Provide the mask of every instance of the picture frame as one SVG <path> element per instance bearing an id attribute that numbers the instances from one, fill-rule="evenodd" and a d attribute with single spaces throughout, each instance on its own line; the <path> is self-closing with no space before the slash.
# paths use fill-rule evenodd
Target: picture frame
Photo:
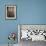
<path id="1" fill-rule="evenodd" d="M 6 13 L 4 14 L 6 14 L 5 18 L 8 19 L 14 19 L 12 20 L 16 19 L 16 5 L 6 5 L 6 9 L 5 7 Z"/>

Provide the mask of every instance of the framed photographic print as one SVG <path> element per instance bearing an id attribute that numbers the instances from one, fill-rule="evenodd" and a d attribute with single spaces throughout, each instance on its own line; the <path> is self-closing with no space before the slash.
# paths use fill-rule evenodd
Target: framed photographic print
<path id="1" fill-rule="evenodd" d="M 6 5 L 6 19 L 16 19 L 16 5 Z"/>

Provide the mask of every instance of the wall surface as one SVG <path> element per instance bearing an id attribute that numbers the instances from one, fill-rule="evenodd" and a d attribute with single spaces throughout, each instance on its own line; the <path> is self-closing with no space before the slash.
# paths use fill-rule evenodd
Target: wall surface
<path id="1" fill-rule="evenodd" d="M 8 39 L 7 38 L 9 33 L 12 32 L 16 32 L 16 35 L 18 31 L 17 26 L 19 24 L 46 24 L 46 0 L 0 0 L 0 44 L 7 44 L 8 43 Z M 5 5 L 7 5 L 8 4 L 15 4 L 17 8 L 17 19 L 15 20 L 5 20 Z M 16 38 L 16 44 L 18 42 Z"/>
<path id="2" fill-rule="evenodd" d="M 19 16 L 17 14 L 17 19 L 15 20 L 6 20 L 5 17 L 5 5 L 10 4 L 15 4 L 17 6 L 18 5 L 16 1 L 17 0 L 0 0 L 0 44 L 7 44 L 9 42 L 8 37 L 9 33 L 12 32 L 16 32 L 16 36 L 18 33 L 17 34 L 18 30 L 17 32 L 17 26 L 19 19 L 18 18 Z M 18 43 L 17 39 L 18 39 L 17 37 L 15 42 Z"/>
<path id="3" fill-rule="evenodd" d="M 25 0 L 21 1 L 18 2 L 20 2 L 19 4 L 20 10 L 21 8 L 20 13 L 20 24 L 46 24 L 46 0 Z"/>

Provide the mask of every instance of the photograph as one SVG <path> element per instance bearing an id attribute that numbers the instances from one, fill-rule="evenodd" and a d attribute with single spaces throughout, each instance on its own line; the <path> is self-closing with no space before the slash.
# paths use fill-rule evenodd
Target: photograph
<path id="1" fill-rule="evenodd" d="M 16 19 L 16 6 L 14 5 L 6 5 L 6 19 Z"/>

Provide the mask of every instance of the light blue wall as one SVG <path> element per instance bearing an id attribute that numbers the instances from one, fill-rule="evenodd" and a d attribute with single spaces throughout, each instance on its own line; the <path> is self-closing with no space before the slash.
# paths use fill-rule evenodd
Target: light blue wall
<path id="1" fill-rule="evenodd" d="M 18 16 L 17 14 L 17 19 L 15 20 L 6 20 L 5 17 L 5 5 L 8 4 L 13 4 L 18 5 L 16 1 L 17 0 L 1 0 L 0 3 L 0 44 L 3 44 L 8 43 L 8 34 L 11 32 L 16 32 L 17 35 L 17 25 L 19 21 Z M 17 38 L 15 42 L 17 43 Z"/>
<path id="2" fill-rule="evenodd" d="M 17 25 L 20 24 L 46 24 L 46 0 L 0 0 L 0 45 L 1 43 L 5 44 L 3 43 L 8 43 L 8 41 L 7 37 L 10 31 L 11 32 L 16 32 L 17 35 L 18 30 L 17 29 Z M 15 4 L 17 8 L 17 19 L 15 20 L 5 20 L 5 4 Z M 17 40 L 16 41 L 17 43 Z"/>
<path id="3" fill-rule="evenodd" d="M 20 11 L 21 15 L 20 13 L 20 23 L 23 24 L 46 24 L 46 0 L 22 0 L 24 1 L 20 1 L 20 5 L 19 5 L 21 10 Z"/>

